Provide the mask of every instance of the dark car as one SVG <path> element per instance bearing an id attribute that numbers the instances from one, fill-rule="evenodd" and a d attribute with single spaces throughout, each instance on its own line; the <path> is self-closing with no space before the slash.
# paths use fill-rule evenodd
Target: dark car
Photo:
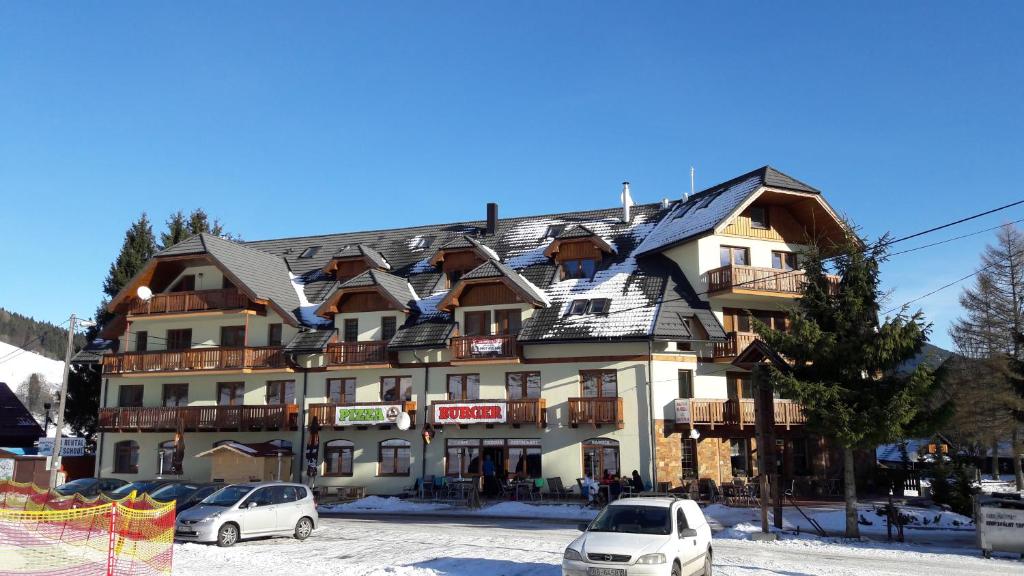
<path id="1" fill-rule="evenodd" d="M 149 497 L 161 502 L 175 501 L 176 514 L 193 506 L 211 494 L 224 487 L 225 483 L 200 483 L 182 482 L 178 483 L 165 485 L 151 492 Z"/>
<path id="2" fill-rule="evenodd" d="M 69 496 L 77 494 L 87 498 L 94 498 L 104 493 L 108 494 L 128 483 L 123 480 L 111 478 L 80 478 L 63 484 L 53 489 L 59 494 L 63 496 Z"/>
<path id="3" fill-rule="evenodd" d="M 176 484 L 181 482 L 175 480 L 157 479 L 142 480 L 123 485 L 107 494 L 112 498 L 120 499 L 130 495 L 132 491 L 135 491 L 137 496 L 141 496 L 145 494 L 149 494 L 160 488 L 169 484 Z"/>

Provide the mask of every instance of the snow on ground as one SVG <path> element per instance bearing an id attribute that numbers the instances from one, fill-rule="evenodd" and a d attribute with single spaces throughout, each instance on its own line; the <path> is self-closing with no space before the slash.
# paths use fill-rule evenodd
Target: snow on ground
<path id="1" fill-rule="evenodd" d="M 982 478 L 980 485 L 981 491 L 987 493 L 995 492 L 1002 493 L 1012 493 L 1017 492 L 1014 475 L 1001 475 L 997 481 L 991 478 Z"/>
<path id="2" fill-rule="evenodd" d="M 264 576 L 442 576 L 559 576 L 562 551 L 580 533 L 568 525 L 541 520 L 409 517 L 401 518 L 323 518 L 316 532 L 305 542 L 282 538 L 247 541 L 228 549 L 196 544 L 176 544 L 174 551 L 174 574 L 180 576 L 222 576 L 244 574 Z M 715 576 L 865 576 L 947 576 L 982 573 L 988 576 L 1021 575 L 1024 564 L 1004 559 L 984 560 L 974 549 L 794 538 L 768 544 L 715 536 Z"/>
<path id="3" fill-rule="evenodd" d="M 347 503 L 319 506 L 320 513 L 376 514 L 428 514 L 434 516 L 440 515 L 477 516 L 516 518 L 535 518 L 590 521 L 596 516 L 597 510 L 574 504 L 531 504 L 523 502 L 502 502 L 486 505 L 479 509 L 471 510 L 439 502 L 418 502 L 391 497 L 370 496 L 362 499 Z"/>

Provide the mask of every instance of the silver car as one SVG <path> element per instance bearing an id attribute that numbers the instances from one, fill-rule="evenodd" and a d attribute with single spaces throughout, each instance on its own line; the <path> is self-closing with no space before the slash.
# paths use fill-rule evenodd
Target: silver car
<path id="1" fill-rule="evenodd" d="M 243 538 L 284 535 L 291 535 L 300 540 L 306 539 L 317 526 L 318 515 L 312 494 L 306 486 L 299 484 L 274 482 L 232 484 L 209 496 L 196 505 L 184 511 L 176 518 L 175 539 L 198 542 L 214 542 L 223 547 L 231 546 Z"/>

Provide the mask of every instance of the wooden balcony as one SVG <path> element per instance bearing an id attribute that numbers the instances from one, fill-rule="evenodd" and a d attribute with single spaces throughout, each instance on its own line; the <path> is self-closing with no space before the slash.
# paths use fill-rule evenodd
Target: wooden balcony
<path id="1" fill-rule="evenodd" d="M 342 407 L 379 406 L 400 404 L 404 412 L 409 413 L 414 426 L 416 421 L 415 415 L 418 404 L 414 401 L 382 401 L 380 402 L 323 403 L 319 404 L 310 404 L 308 413 L 310 422 L 314 416 L 323 428 L 340 430 L 356 426 L 363 427 L 370 425 L 339 424 L 336 420 L 337 408 Z M 380 424 L 389 425 L 387 421 Z"/>
<path id="2" fill-rule="evenodd" d="M 277 369 L 288 368 L 282 346 L 269 347 L 223 348 L 216 347 L 204 348 L 196 348 L 173 351 L 131 352 L 103 356 L 103 373 L 128 374 L 133 373 L 226 370 Z"/>
<path id="3" fill-rule="evenodd" d="M 591 424 L 596 427 L 601 425 L 610 424 L 619 429 L 624 428 L 623 399 L 619 397 L 577 397 L 568 399 L 569 407 L 569 421 L 571 426 L 575 427 L 581 424 Z"/>
<path id="4" fill-rule="evenodd" d="M 713 343 L 713 355 L 714 359 L 724 359 L 733 358 L 746 349 L 752 342 L 758 338 L 757 333 L 729 332 L 725 341 Z"/>
<path id="5" fill-rule="evenodd" d="M 690 402 L 690 425 L 705 425 L 711 428 L 726 426 L 739 427 L 754 426 L 756 422 L 754 399 L 681 399 L 676 402 Z M 775 424 L 789 429 L 794 425 L 804 425 L 807 420 L 801 405 L 790 400 L 776 399 L 774 403 L 774 412 Z"/>
<path id="6" fill-rule="evenodd" d="M 461 405 L 468 405 L 479 404 L 484 405 L 505 404 L 506 420 L 502 423 L 516 426 L 525 425 L 532 425 L 543 429 L 546 425 L 546 399 L 524 398 L 524 399 L 463 401 L 459 400 L 452 400 L 434 401 L 431 406 L 430 417 L 431 423 L 439 425 L 434 419 L 434 406 L 450 404 Z"/>
<path id="7" fill-rule="evenodd" d="M 297 405 L 254 405 L 248 406 L 144 407 L 114 408 L 100 408 L 98 416 L 98 430 L 105 432 L 175 432 L 179 419 L 183 421 L 185 432 L 218 431 L 228 431 L 237 432 L 291 430 L 297 430 Z"/>
<path id="8" fill-rule="evenodd" d="M 235 288 L 228 289 L 189 291 L 154 294 L 148 302 L 135 298 L 130 301 L 128 314 L 134 316 L 160 314 L 172 314 L 224 310 L 234 310 L 250 308 L 256 306 L 248 297 Z"/>
<path id="9" fill-rule="evenodd" d="M 495 335 L 491 336 L 457 336 L 451 338 L 450 346 L 453 361 L 470 361 L 507 360 L 518 359 L 519 353 L 516 335 Z"/>
<path id="10" fill-rule="evenodd" d="M 713 295 L 722 293 L 789 297 L 799 297 L 802 291 L 805 275 L 802 270 L 785 270 L 747 266 L 730 265 L 707 271 L 708 292 Z M 831 290 L 837 290 L 840 277 L 830 275 L 828 279 Z"/>
<path id="11" fill-rule="evenodd" d="M 389 356 L 387 348 L 387 341 L 363 341 L 359 342 L 343 342 L 327 344 L 327 363 L 332 366 L 367 365 L 384 365 L 389 364 Z"/>

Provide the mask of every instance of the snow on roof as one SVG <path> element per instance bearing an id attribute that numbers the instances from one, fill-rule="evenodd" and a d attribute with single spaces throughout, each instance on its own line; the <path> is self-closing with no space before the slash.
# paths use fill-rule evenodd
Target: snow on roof
<path id="1" fill-rule="evenodd" d="M 320 317 L 316 315 L 316 311 L 321 304 L 314 304 L 309 302 L 304 289 L 304 283 L 302 277 L 290 272 L 289 274 L 292 285 L 295 290 L 300 303 L 298 310 L 298 315 L 301 322 L 305 325 L 315 327 L 328 327 L 333 325 L 332 321 Z"/>

